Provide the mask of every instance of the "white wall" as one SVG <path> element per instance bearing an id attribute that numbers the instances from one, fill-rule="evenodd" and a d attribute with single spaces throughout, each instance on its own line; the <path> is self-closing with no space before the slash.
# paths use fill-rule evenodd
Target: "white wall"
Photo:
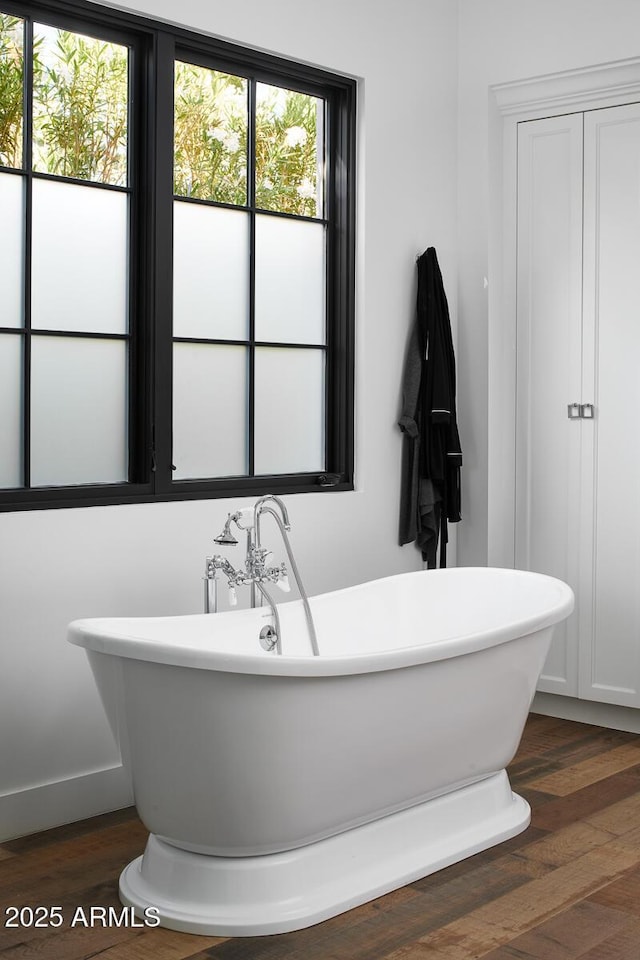
<path id="1" fill-rule="evenodd" d="M 138 13 L 174 20 L 177 12 L 186 26 L 360 77 L 360 176 L 357 303 L 357 489 L 353 493 L 288 496 L 294 548 L 310 594 L 421 566 L 419 553 L 413 546 L 397 547 L 401 436 L 396 426 L 403 355 L 415 299 L 415 256 L 430 244 L 437 247 L 454 318 L 456 279 L 456 187 L 457 5 L 449 0 L 327 0 L 321 5 L 292 0 L 246 0 L 241 4 L 203 0 L 137 0 Z M 83 653 L 65 643 L 66 624 L 75 617 L 199 612 L 203 561 L 229 510 L 240 502 L 210 501 L 0 514 L 0 838 L 25 833 L 127 803 L 127 788 Z"/>
<path id="2" fill-rule="evenodd" d="M 491 233 L 496 229 L 496 214 L 490 189 L 499 177 L 495 148 L 499 121 L 491 106 L 489 86 L 638 56 L 640 52 L 640 4 L 635 0 L 459 0 L 459 241 L 458 338 L 459 400 L 458 408 L 464 454 L 463 487 L 464 519 L 458 539 L 458 562 L 465 565 L 486 563 L 490 537 L 489 490 L 498 480 L 491 473 L 488 446 L 497 438 L 489 436 L 488 423 L 489 366 L 488 347 L 488 291 L 484 289 L 484 279 L 497 277 L 497 264 L 490 261 Z"/>

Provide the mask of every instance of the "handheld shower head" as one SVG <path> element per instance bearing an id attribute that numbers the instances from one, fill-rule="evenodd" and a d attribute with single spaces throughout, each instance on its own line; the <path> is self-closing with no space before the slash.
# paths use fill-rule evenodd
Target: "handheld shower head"
<path id="1" fill-rule="evenodd" d="M 230 524 L 236 517 L 236 515 L 229 514 L 223 530 L 221 534 L 218 537 L 214 538 L 214 543 L 222 545 L 238 545 L 238 540 L 233 535 L 230 530 Z"/>
<path id="2" fill-rule="evenodd" d="M 218 544 L 225 545 L 237 545 L 238 541 L 230 532 L 225 532 L 223 531 L 218 537 L 214 538 L 214 542 Z"/>

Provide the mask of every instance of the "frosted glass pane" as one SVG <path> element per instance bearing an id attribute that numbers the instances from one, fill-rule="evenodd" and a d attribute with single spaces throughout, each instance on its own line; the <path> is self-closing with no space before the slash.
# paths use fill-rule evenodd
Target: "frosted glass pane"
<path id="1" fill-rule="evenodd" d="M 22 177 L 5 174 L 0 174 L 0 263 L 2 281 L 2 294 L 0 298 L 0 326 L 11 327 L 21 327 L 23 323 L 23 252 L 24 248 L 23 207 L 24 182 Z"/>
<path id="2" fill-rule="evenodd" d="M 127 182 L 128 75 L 129 71 L 128 47 L 50 26 L 34 23 L 33 136 L 33 169 L 39 172 L 124 186 Z"/>
<path id="3" fill-rule="evenodd" d="M 248 339 L 249 244 L 249 222 L 248 213 L 198 204 L 175 201 L 174 207 L 174 336 L 181 336 L 226 339 Z"/>
<path id="4" fill-rule="evenodd" d="M 22 337 L 14 335 L 0 335 L 0 409 L 2 413 L 2 429 L 0 429 L 0 488 L 22 486 L 22 395 L 21 391 L 22 377 Z"/>
<path id="5" fill-rule="evenodd" d="M 325 340 L 325 227 L 321 224 L 267 216 L 257 216 L 256 221 L 256 243 L 255 272 L 256 304 L 255 309 L 256 339 L 264 341 L 323 344 Z"/>
<path id="6" fill-rule="evenodd" d="M 174 345 L 173 364 L 173 463 L 176 468 L 173 474 L 175 479 L 207 478 L 242 475 L 247 474 L 247 351 L 245 347 L 178 343 Z"/>
<path id="7" fill-rule="evenodd" d="M 33 336 L 32 343 L 31 407 L 31 477 L 33 485 L 60 485 L 119 482 L 127 480 L 127 346 L 125 341 Z"/>
<path id="8" fill-rule="evenodd" d="M 269 348 L 257 348 L 255 362 L 255 472 L 259 474 L 275 474 L 296 472 L 319 471 L 325 469 L 325 351 Z"/>
<path id="9" fill-rule="evenodd" d="M 124 193 L 80 185 L 40 180 L 33 180 L 33 197 L 32 324 L 34 328 L 90 332 L 125 333 L 127 328 L 127 313 L 128 196 Z"/>

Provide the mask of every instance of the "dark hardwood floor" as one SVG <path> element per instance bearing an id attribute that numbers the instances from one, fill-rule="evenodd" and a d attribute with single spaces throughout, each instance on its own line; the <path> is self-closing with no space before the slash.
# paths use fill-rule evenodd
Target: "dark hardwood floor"
<path id="1" fill-rule="evenodd" d="M 640 960 L 640 736 L 534 715 L 530 716 L 519 752 L 509 770 L 513 787 L 529 801 L 533 810 L 532 827 L 512 840 L 329 921 L 292 933 L 266 937 L 228 939 L 181 934 L 162 929 L 70 925 L 77 908 L 89 919 L 90 906 L 113 907 L 120 912 L 116 881 L 123 866 L 143 850 L 147 834 L 131 808 L 0 845 L 0 957 L 4 960 L 322 960 L 632 960 Z M 7 927 L 7 906 L 44 907 L 60 906 L 64 922 L 59 928 Z"/>

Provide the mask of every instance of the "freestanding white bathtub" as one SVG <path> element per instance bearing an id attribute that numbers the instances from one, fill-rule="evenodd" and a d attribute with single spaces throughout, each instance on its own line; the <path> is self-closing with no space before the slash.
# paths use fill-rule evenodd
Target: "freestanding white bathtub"
<path id="1" fill-rule="evenodd" d="M 164 925 L 181 931 L 228 936 L 285 932 L 321 921 L 513 836 L 529 825 L 528 804 L 512 792 L 504 769 L 516 751 L 555 623 L 571 613 L 574 595 L 566 584 L 546 576 L 510 570 L 460 568 L 399 575 L 311 599 L 321 656 L 312 657 L 300 600 L 280 605 L 283 655 L 262 650 L 257 635 L 269 616 L 266 608 L 170 618 L 81 620 L 69 625 L 69 641 L 85 647 L 133 784 L 137 811 L 151 833 L 144 855 L 125 867 L 120 882 L 121 900 L 141 912 L 155 906 Z"/>

